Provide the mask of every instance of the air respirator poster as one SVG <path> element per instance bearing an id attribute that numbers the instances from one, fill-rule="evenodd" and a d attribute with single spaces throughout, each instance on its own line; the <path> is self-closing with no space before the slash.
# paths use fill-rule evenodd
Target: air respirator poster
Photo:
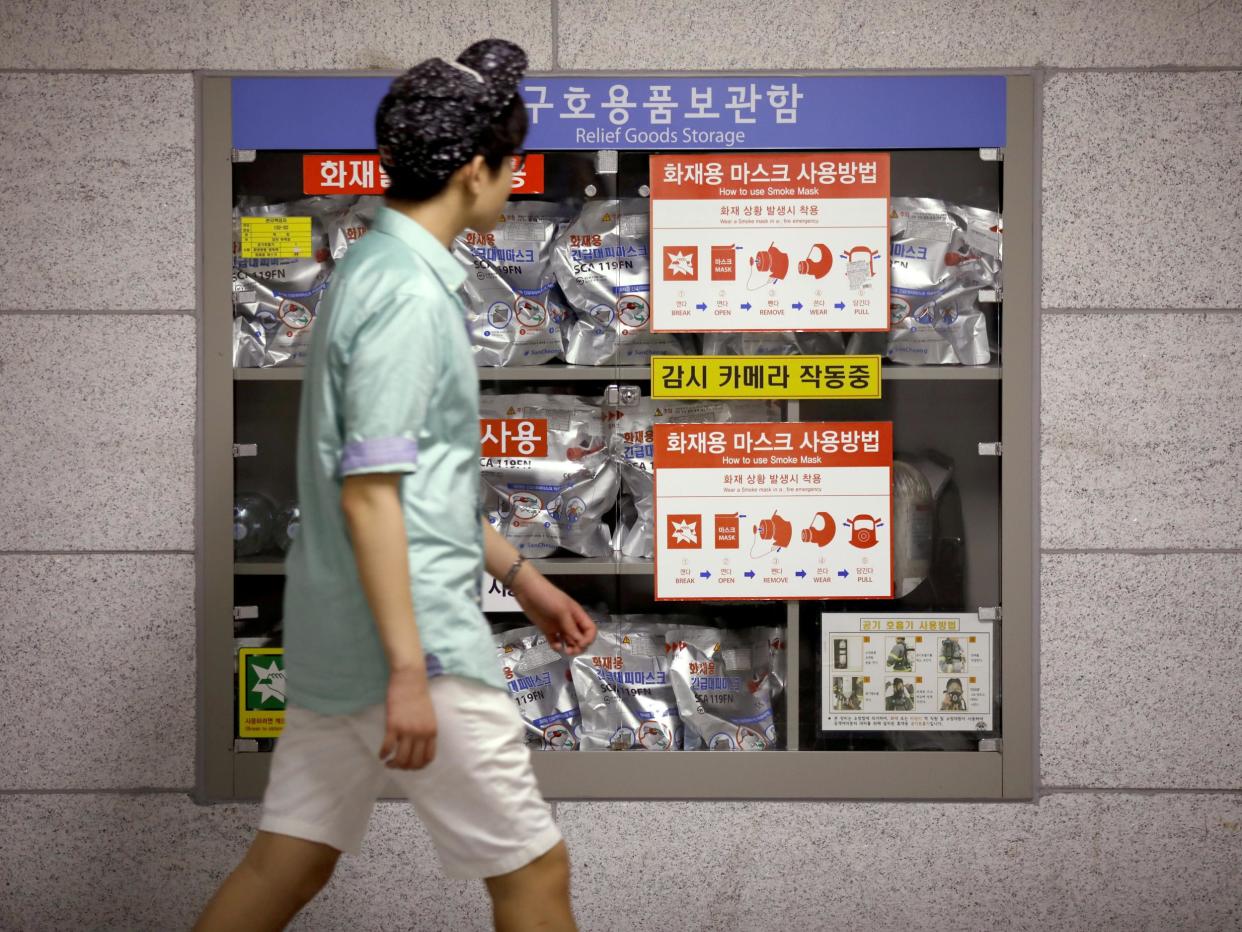
<path id="1" fill-rule="evenodd" d="M 927 614 L 885 615 L 824 613 L 821 617 L 822 645 L 821 728 L 826 731 L 991 731 L 993 727 L 992 674 L 992 622 L 981 621 L 976 614 Z"/>
<path id="2" fill-rule="evenodd" d="M 887 153 L 801 153 L 780 155 L 737 154 L 652 156 L 650 166 L 651 188 L 652 331 L 883 331 L 889 328 L 889 158 Z"/>
<path id="3" fill-rule="evenodd" d="M 892 435 L 890 422 L 828 422 L 771 424 L 656 424 L 654 430 L 656 599 L 660 600 L 892 598 L 892 556 Z"/>

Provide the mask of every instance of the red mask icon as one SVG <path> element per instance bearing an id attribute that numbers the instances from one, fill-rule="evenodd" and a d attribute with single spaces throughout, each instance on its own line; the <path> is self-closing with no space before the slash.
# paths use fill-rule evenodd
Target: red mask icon
<path id="1" fill-rule="evenodd" d="M 808 543 L 813 543 L 822 548 L 831 542 L 835 536 L 835 523 L 831 515 L 826 512 L 817 513 L 810 526 L 801 531 L 801 541 Z M 823 526 L 818 526 L 822 518 Z"/>
<path id="2" fill-rule="evenodd" d="M 792 526 L 787 520 L 774 513 L 771 519 L 762 519 L 754 529 L 761 540 L 771 541 L 776 548 L 784 548 L 789 546 L 792 538 Z"/>
<path id="3" fill-rule="evenodd" d="M 871 277 L 874 277 L 875 273 L 874 263 L 876 257 L 869 246 L 854 246 L 846 254 L 847 261 L 852 262 L 861 256 L 866 258 L 869 264 L 868 270 Z"/>
<path id="4" fill-rule="evenodd" d="M 852 530 L 850 544 L 856 547 L 864 549 L 872 547 L 877 543 L 877 530 L 878 522 L 876 518 L 865 514 L 861 514 L 854 517 L 849 523 Z"/>
<path id="5" fill-rule="evenodd" d="M 803 275 L 812 276 L 817 279 L 822 279 L 828 274 L 832 266 L 832 254 L 826 245 L 817 243 L 809 251 L 807 258 L 798 262 L 798 272 Z M 818 258 L 814 258 L 818 252 Z"/>
<path id="6" fill-rule="evenodd" d="M 760 272 L 767 273 L 769 277 L 775 280 L 783 280 L 789 272 L 789 259 L 787 255 L 779 250 L 772 244 L 767 250 L 757 253 L 753 260 L 755 268 Z"/>

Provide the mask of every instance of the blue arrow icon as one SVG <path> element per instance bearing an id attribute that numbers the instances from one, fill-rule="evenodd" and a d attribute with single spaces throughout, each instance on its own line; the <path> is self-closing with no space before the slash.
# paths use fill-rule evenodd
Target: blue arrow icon
<path id="1" fill-rule="evenodd" d="M 753 306 L 748 302 L 740 305 L 741 309 L 749 311 Z"/>
<path id="2" fill-rule="evenodd" d="M 756 575 L 755 571 L 746 571 L 743 575 L 747 578 L 752 578 Z"/>
<path id="3" fill-rule="evenodd" d="M 800 310 L 803 308 L 803 304 L 800 301 L 791 305 L 794 310 Z"/>
<path id="4" fill-rule="evenodd" d="M 846 306 L 844 302 L 838 302 L 832 306 L 840 310 L 844 310 Z"/>
<path id="5" fill-rule="evenodd" d="M 741 518 L 746 518 L 747 516 L 748 515 L 738 513 L 738 517 Z"/>
<path id="6" fill-rule="evenodd" d="M 707 579 L 711 579 L 711 573 L 708 571 L 703 571 L 699 574 L 701 578 Z"/>
<path id="7" fill-rule="evenodd" d="M 705 310 L 707 309 L 707 305 L 705 303 L 701 303 L 694 306 L 700 310 Z"/>
<path id="8" fill-rule="evenodd" d="M 807 574 L 805 570 L 800 570 L 795 573 L 796 577 L 802 578 L 806 577 Z"/>
<path id="9" fill-rule="evenodd" d="M 838 571 L 837 575 L 842 578 L 846 578 L 849 576 L 849 572 L 846 570 Z"/>

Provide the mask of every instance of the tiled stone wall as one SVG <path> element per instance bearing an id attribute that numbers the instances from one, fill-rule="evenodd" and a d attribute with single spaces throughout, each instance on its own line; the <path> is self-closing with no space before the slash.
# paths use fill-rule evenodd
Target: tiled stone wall
<path id="1" fill-rule="evenodd" d="M 0 878 L 0 928 L 181 928 L 242 851 L 254 825 L 255 807 L 192 805 L 196 365 L 194 69 L 393 69 L 429 54 L 450 54 L 487 33 L 517 39 L 540 70 L 1034 68 L 1043 83 L 1042 222 L 1042 498 L 1041 743 L 1042 800 L 1021 805 L 565 803 L 556 808 L 576 862 L 578 908 L 585 929 L 606 928 L 618 914 L 639 929 L 823 929 L 864 921 L 868 929 L 977 928 L 1233 929 L 1241 926 L 1242 742 L 1236 696 L 1241 451 L 1238 378 L 1242 264 L 1232 236 L 1242 217 L 1242 6 L 1232 2 L 864 3 L 617 2 L 303 2 L 272 16 L 250 3 L 98 3 L 4 3 L 0 23 L 0 471 Z M 343 865 L 332 888 L 298 923 L 303 928 L 487 928 L 482 890 L 440 879 L 421 831 L 405 808 L 381 804 L 364 855 Z"/>

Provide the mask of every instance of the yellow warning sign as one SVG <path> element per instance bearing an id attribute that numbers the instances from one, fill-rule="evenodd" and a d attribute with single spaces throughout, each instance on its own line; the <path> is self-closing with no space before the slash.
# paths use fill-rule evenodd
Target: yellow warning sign
<path id="1" fill-rule="evenodd" d="M 242 217 L 241 222 L 241 257 L 259 259 L 288 259 L 311 258 L 313 254 L 312 233 L 312 219 L 308 217 Z"/>
<path id="2" fill-rule="evenodd" d="M 881 399 L 881 356 L 824 355 L 820 356 L 652 356 L 651 361 L 652 398 L 728 399 L 735 398 L 790 399 L 842 398 L 847 399 Z"/>

